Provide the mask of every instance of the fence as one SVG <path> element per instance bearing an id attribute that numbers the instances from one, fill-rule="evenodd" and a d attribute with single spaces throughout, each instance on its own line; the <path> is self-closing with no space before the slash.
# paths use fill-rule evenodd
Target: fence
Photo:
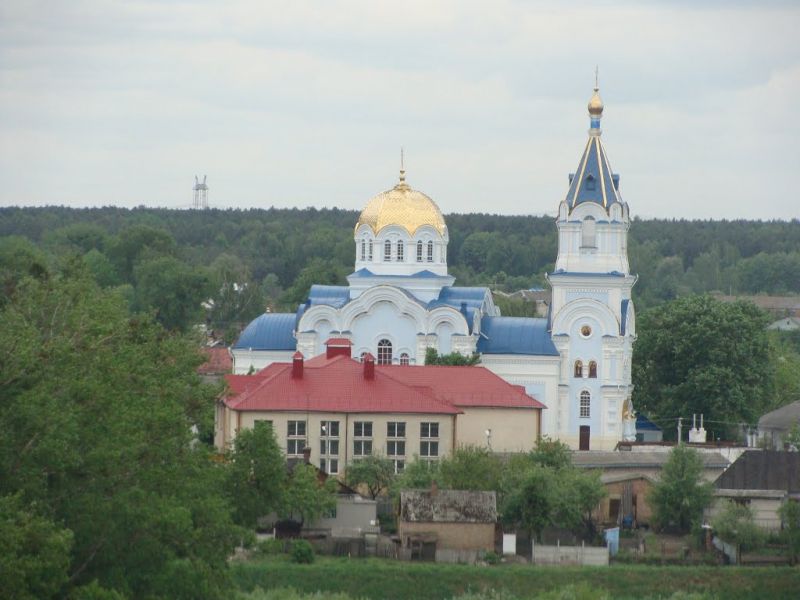
<path id="1" fill-rule="evenodd" d="M 559 542 L 555 545 L 540 545 L 532 542 L 532 563 L 538 565 L 576 565 L 609 566 L 609 553 L 607 547 L 595 547 L 582 545 L 578 546 L 561 546 Z"/>

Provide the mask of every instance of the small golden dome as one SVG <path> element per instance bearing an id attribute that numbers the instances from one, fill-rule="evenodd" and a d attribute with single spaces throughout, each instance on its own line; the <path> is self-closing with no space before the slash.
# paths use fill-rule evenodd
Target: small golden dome
<path id="1" fill-rule="evenodd" d="M 589 114 L 593 117 L 601 117 L 604 108 L 602 100 L 599 94 L 599 88 L 595 87 L 594 92 L 588 104 L 588 110 Z"/>
<path id="2" fill-rule="evenodd" d="M 441 235 L 445 235 L 446 227 L 445 222 L 440 210 L 434 201 L 426 195 L 411 188 L 405 181 L 404 171 L 401 171 L 400 182 L 393 188 L 373 197 L 362 211 L 355 228 L 365 224 L 370 226 L 376 235 L 385 227 L 394 225 L 403 227 L 412 237 L 420 227 L 428 225 L 436 229 Z"/>

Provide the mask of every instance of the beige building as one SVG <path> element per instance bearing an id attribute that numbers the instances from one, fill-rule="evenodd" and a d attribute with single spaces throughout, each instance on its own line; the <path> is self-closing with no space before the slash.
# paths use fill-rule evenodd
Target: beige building
<path id="1" fill-rule="evenodd" d="M 305 447 L 311 450 L 311 462 L 327 473 L 342 476 L 348 463 L 373 454 L 379 454 L 393 460 L 397 472 L 416 456 L 426 460 L 438 460 L 448 455 L 459 445 L 483 446 L 499 452 L 530 451 L 540 436 L 542 404 L 527 394 L 523 388 L 509 384 L 487 369 L 480 367 L 424 367 L 377 365 L 369 354 L 362 361 L 351 359 L 349 343 L 333 343 L 326 354 L 307 361 L 297 352 L 292 364 L 274 363 L 255 375 L 227 375 L 230 393 L 216 404 L 215 442 L 220 451 L 230 445 L 240 430 L 269 423 L 287 457 L 301 457 Z"/>

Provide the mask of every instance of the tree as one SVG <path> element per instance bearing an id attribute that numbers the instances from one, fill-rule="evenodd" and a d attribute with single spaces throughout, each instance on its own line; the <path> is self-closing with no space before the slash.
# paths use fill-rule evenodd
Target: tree
<path id="1" fill-rule="evenodd" d="M 302 464 L 296 466 L 287 481 L 281 509 L 281 515 L 290 518 L 299 517 L 299 523 L 312 522 L 327 512 L 336 507 L 336 481 L 330 478 L 320 481 L 317 469 L 310 465 Z"/>
<path id="2" fill-rule="evenodd" d="M 476 353 L 466 356 L 457 352 L 440 355 L 435 348 L 429 346 L 426 350 L 425 361 L 425 365 L 458 366 L 473 366 L 480 363 L 480 355 Z"/>
<path id="3" fill-rule="evenodd" d="M 766 533 L 755 524 L 752 509 L 748 506 L 729 500 L 725 500 L 721 511 L 711 522 L 712 528 L 721 539 L 736 546 L 738 555 L 742 550 L 751 550 L 763 543 Z"/>
<path id="4" fill-rule="evenodd" d="M 555 485 L 556 479 L 552 469 L 535 465 L 522 472 L 513 486 L 505 494 L 501 513 L 503 522 L 509 525 L 515 526 L 527 532 L 530 537 L 541 541 L 542 533 L 545 527 L 553 523 L 553 517 L 558 503 L 557 492 Z"/>
<path id="5" fill-rule="evenodd" d="M 784 527 L 784 533 L 792 563 L 796 564 L 800 555 L 800 501 L 789 500 L 780 507 L 779 511 Z"/>
<path id="6" fill-rule="evenodd" d="M 33 600 L 53 597 L 67 582 L 73 536 L 71 531 L 59 527 L 53 522 L 35 513 L 24 506 L 20 494 L 0 497 L 0 586 L 0 597 L 10 600 Z"/>
<path id="7" fill-rule="evenodd" d="M 648 501 L 653 511 L 654 524 L 664 530 L 682 533 L 688 532 L 693 526 L 699 525 L 702 519 L 703 510 L 709 505 L 712 498 L 712 485 L 702 479 L 703 461 L 698 452 L 684 445 L 679 445 L 672 449 L 662 471 L 661 478 L 654 486 L 649 496 Z"/>
<path id="8" fill-rule="evenodd" d="M 241 429 L 235 438 L 233 447 L 228 456 L 228 465 L 226 489 L 232 505 L 235 523 L 254 529 L 258 519 L 282 508 L 285 504 L 285 494 L 287 474 L 286 463 L 274 435 L 271 424 L 258 424 L 253 429 Z"/>
<path id="9" fill-rule="evenodd" d="M 415 455 L 413 460 L 406 463 L 404 470 L 395 477 L 390 487 L 391 495 L 396 496 L 401 490 L 414 489 L 428 489 L 432 486 L 433 482 L 440 479 L 439 463 L 434 461 L 424 460 Z"/>
<path id="10" fill-rule="evenodd" d="M 390 487 L 395 476 L 394 469 L 394 465 L 392 461 L 382 456 L 373 454 L 352 462 L 347 466 L 346 477 L 348 484 L 352 486 L 364 485 L 367 489 L 372 499 L 374 499 L 382 492 Z"/>
<path id="11" fill-rule="evenodd" d="M 639 336 L 634 348 L 633 365 L 634 405 L 653 418 L 673 419 L 678 416 L 687 417 L 692 414 L 705 414 L 707 422 L 733 423 L 716 428 L 732 436 L 738 431 L 737 423 L 754 423 L 767 404 L 772 376 L 768 338 L 765 328 L 767 318 L 752 304 L 743 302 L 723 303 L 707 295 L 682 298 L 645 312 L 640 319 L 637 328 Z M 666 430 L 665 435 L 672 435 L 671 430 Z"/>
<path id="12" fill-rule="evenodd" d="M 498 490 L 502 466 L 498 458 L 486 448 L 470 445 L 458 447 L 450 456 L 441 460 L 439 468 L 439 478 L 438 482 L 443 488 L 465 490 Z"/>
<path id="13" fill-rule="evenodd" d="M 536 448 L 530 454 L 531 461 L 542 466 L 546 466 L 555 469 L 564 469 L 572 466 L 572 451 L 568 445 L 558 440 L 553 440 L 547 436 L 542 436 L 537 442 Z"/>
<path id="14" fill-rule="evenodd" d="M 124 300 L 113 291 L 100 289 L 88 277 L 53 276 L 44 281 L 28 278 L 21 281 L 9 302 L 0 311 L 0 421 L 5 425 L 0 440 L 0 495 L 16 494 L 49 520 L 74 533 L 67 574 L 68 588 L 96 581 L 102 586 L 135 597 L 188 597 L 194 588 L 167 593 L 163 587 L 178 570 L 189 574 L 197 589 L 207 589 L 211 598 L 224 596 L 227 559 L 241 534 L 230 518 L 230 507 L 223 493 L 223 467 L 211 461 L 208 448 L 194 443 L 191 431 L 196 405 L 213 402 L 213 388 L 204 385 L 194 371 L 201 360 L 193 343 L 183 337 L 170 335 L 145 316 L 130 317 Z"/>

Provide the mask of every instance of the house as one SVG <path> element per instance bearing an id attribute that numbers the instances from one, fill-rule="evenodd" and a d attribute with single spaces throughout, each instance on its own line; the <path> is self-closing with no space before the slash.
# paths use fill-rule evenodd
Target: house
<path id="1" fill-rule="evenodd" d="M 624 525 L 634 527 L 645 525 L 649 525 L 652 511 L 647 501 L 647 497 L 657 480 L 653 475 L 638 473 L 611 473 L 603 473 L 600 478 L 608 493 L 594 512 L 594 517 L 598 523 L 608 526 Z"/>
<path id="2" fill-rule="evenodd" d="M 415 454 L 426 460 L 439 460 L 459 445 L 488 446 L 499 451 L 529 451 L 535 446 L 540 433 L 543 404 L 526 393 L 523 387 L 508 383 L 489 370 L 478 366 L 464 367 L 377 365 L 369 353 L 361 361 L 351 358 L 350 340 L 335 338 L 328 341 L 326 354 L 306 360 L 298 351 L 290 364 L 274 363 L 253 375 L 227 375 L 229 393 L 218 401 L 216 409 L 215 443 L 220 450 L 231 444 L 240 429 L 253 427 L 260 422 L 271 422 L 279 445 L 289 458 L 301 456 L 305 447 L 311 448 L 317 464 L 325 473 L 342 475 L 347 464 L 371 454 L 381 454 L 392 460 L 398 473 Z"/>
<path id="3" fill-rule="evenodd" d="M 402 490 L 400 497 L 400 511 L 398 521 L 398 533 L 402 547 L 413 558 L 452 562 L 474 562 L 481 552 L 493 551 L 495 546 L 495 524 L 497 520 L 496 495 L 494 491 L 439 490 L 435 484 L 428 490 Z"/>
<path id="4" fill-rule="evenodd" d="M 781 527 L 781 520 L 777 510 L 787 501 L 800 501 L 800 453 L 769 450 L 751 450 L 744 453 L 717 480 L 714 485 L 715 500 L 711 508 L 707 510 L 706 516 L 709 521 L 721 510 L 722 501 L 726 499 L 749 506 L 753 510 L 755 523 L 766 529 L 778 531 Z"/>
<path id="5" fill-rule="evenodd" d="M 758 422 L 758 429 L 757 434 L 759 439 L 769 448 L 778 450 L 784 448 L 784 439 L 788 432 L 795 426 L 800 426 L 800 399 L 763 415 Z"/>
<path id="6" fill-rule="evenodd" d="M 232 359 L 229 348 L 220 345 L 214 346 L 206 346 L 201 348 L 200 352 L 207 360 L 197 368 L 197 372 L 205 383 L 216 383 L 222 379 L 226 375 L 232 373 L 233 365 Z"/>
<path id="7" fill-rule="evenodd" d="M 663 430 L 654 423 L 643 414 L 637 414 L 636 419 L 636 441 L 641 442 L 661 442 L 663 439 Z"/>
<path id="8" fill-rule="evenodd" d="M 794 317 L 790 317 L 782 318 L 770 324 L 767 328 L 769 330 L 792 331 L 800 330 L 800 317 L 796 316 Z"/>

